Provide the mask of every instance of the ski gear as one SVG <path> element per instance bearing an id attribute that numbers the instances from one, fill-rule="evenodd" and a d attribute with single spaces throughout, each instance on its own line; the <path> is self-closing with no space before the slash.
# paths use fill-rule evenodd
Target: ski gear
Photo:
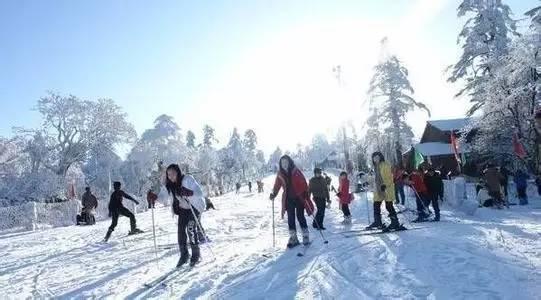
<path id="1" fill-rule="evenodd" d="M 308 228 L 304 228 L 302 229 L 303 245 L 306 245 L 310 243 L 309 235 L 309 231 Z"/>
<path id="2" fill-rule="evenodd" d="M 290 236 L 287 244 L 287 248 L 292 248 L 300 244 L 298 240 L 297 234 L 296 230 L 290 230 L 289 232 Z"/>

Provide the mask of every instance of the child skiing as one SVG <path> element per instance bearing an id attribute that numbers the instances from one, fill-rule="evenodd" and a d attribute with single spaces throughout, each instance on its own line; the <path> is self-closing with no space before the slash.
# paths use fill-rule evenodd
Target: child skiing
<path id="1" fill-rule="evenodd" d="M 314 168 L 314 177 L 311 178 L 309 182 L 309 196 L 312 195 L 317 208 L 317 212 L 312 225 L 314 229 L 321 230 L 325 230 L 324 223 L 323 224 L 325 214 L 326 204 L 330 201 L 330 197 L 329 192 L 325 178 L 322 175 L 322 170 L 319 168 Z"/>
<path id="2" fill-rule="evenodd" d="M 111 235 L 117 225 L 119 216 L 122 215 L 128 217 L 130 220 L 130 225 L 131 229 L 129 233 L 130 235 L 144 232 L 136 227 L 136 220 L 134 215 L 128 209 L 123 206 L 122 201 L 124 197 L 132 201 L 137 205 L 140 203 L 131 196 L 122 191 L 120 182 L 114 182 L 113 186 L 115 191 L 111 194 L 109 205 L 109 213 L 112 217 L 112 222 L 103 241 L 107 242 Z"/>
<path id="3" fill-rule="evenodd" d="M 189 240 L 191 252 L 190 266 L 194 266 L 200 261 L 200 252 L 198 235 L 198 231 L 202 230 L 199 221 L 200 215 L 204 210 L 206 206 L 201 188 L 194 178 L 189 175 L 183 175 L 178 164 L 172 164 L 167 167 L 166 188 L 169 194 L 173 199 L 173 212 L 178 216 L 178 231 L 177 235 L 180 252 L 181 255 L 177 264 L 177 268 L 187 263 L 190 258 L 187 245 L 187 240 Z"/>
<path id="4" fill-rule="evenodd" d="M 82 197 L 82 206 L 83 206 L 81 214 L 77 219 L 77 226 L 84 222 L 87 225 L 95 225 L 95 218 L 93 212 L 98 206 L 98 202 L 96 197 L 91 193 L 90 187 L 86 187 L 85 192 Z"/>
<path id="5" fill-rule="evenodd" d="M 307 223 L 304 214 L 305 208 L 309 216 L 314 213 L 314 206 L 308 195 L 308 186 L 305 178 L 301 171 L 296 167 L 293 161 L 288 155 L 283 155 L 279 161 L 279 167 L 272 193 L 270 195 L 270 200 L 274 201 L 280 189 L 283 189 L 282 196 L 282 208 L 281 217 L 287 210 L 289 232 L 290 236 L 287 245 L 288 249 L 299 245 L 296 228 L 296 221 L 296 217 L 301 227 L 304 246 L 310 243 Z"/>
<path id="6" fill-rule="evenodd" d="M 425 174 L 424 181 L 426 185 L 427 189 L 427 207 L 431 203 L 433 207 L 435 215 L 433 221 L 439 222 L 440 220 L 439 197 L 443 184 L 442 180 L 439 173 L 435 172 L 434 167 L 430 166 Z"/>
<path id="7" fill-rule="evenodd" d="M 429 201 L 427 201 L 428 197 L 428 193 L 427 189 L 422 172 L 422 170 L 415 170 L 411 172 L 409 178 L 405 182 L 413 189 L 416 199 L 416 205 L 418 216 L 413 222 L 422 222 L 426 221 L 429 215 L 428 207 Z"/>
<path id="8" fill-rule="evenodd" d="M 346 172 L 341 172 L 339 179 L 339 187 L 337 195 L 339 199 L 340 207 L 344 215 L 344 219 L 342 224 L 347 225 L 351 225 L 351 215 L 350 211 L 349 206 L 353 197 L 349 190 L 350 183 Z"/>
<path id="9" fill-rule="evenodd" d="M 392 173 L 390 165 L 386 162 L 382 153 L 380 152 L 374 152 L 372 155 L 372 160 L 374 167 L 375 178 L 374 195 L 374 200 L 373 204 L 374 208 L 374 222 L 367 227 L 367 229 L 373 229 L 380 228 L 386 230 L 401 230 L 406 229 L 401 225 L 399 223 L 397 215 L 393 205 L 394 201 L 394 185 Z M 388 227 L 383 224 L 381 214 L 381 203 L 385 201 L 385 206 L 389 214 L 391 220 L 391 224 Z"/>

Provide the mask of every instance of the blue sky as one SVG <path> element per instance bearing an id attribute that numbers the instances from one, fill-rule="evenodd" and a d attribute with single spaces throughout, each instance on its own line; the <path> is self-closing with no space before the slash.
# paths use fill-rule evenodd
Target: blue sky
<path id="1" fill-rule="evenodd" d="M 307 143 L 316 131 L 331 135 L 342 122 L 348 120 L 360 129 L 366 118 L 367 107 L 362 107 L 368 80 L 379 53 L 379 40 L 384 36 L 390 36 L 390 49 L 402 59 L 411 72 L 411 78 L 418 100 L 427 102 L 433 111 L 433 118 L 459 117 L 465 110 L 464 101 L 451 100 L 456 88 L 447 84 L 442 73 L 446 66 L 454 62 L 459 52 L 455 38 L 463 21 L 456 19 L 457 0 L 303 1 L 44 1 L 5 0 L 0 3 L 0 135 L 10 136 L 12 126 L 39 126 L 39 115 L 31 110 L 38 99 L 50 90 L 87 99 L 112 98 L 127 112 L 138 133 L 151 126 L 154 118 L 163 113 L 172 114 L 183 129 L 193 129 L 199 137 L 202 125 L 207 123 L 217 128 L 220 140 L 224 142 L 234 125 L 241 129 L 254 128 L 259 135 L 261 146 L 268 152 L 277 145 L 294 150 L 296 142 Z M 517 18 L 540 2 L 534 0 L 508 0 Z M 338 89 L 331 71 L 334 64 L 343 65 L 345 87 Z M 422 127 L 427 115 L 413 114 L 411 118 L 417 133 Z"/>

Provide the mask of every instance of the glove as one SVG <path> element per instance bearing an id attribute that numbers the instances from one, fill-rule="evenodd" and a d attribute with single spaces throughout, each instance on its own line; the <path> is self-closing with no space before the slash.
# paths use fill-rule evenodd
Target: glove
<path id="1" fill-rule="evenodd" d="M 274 200 L 276 196 L 276 194 L 272 193 L 271 193 L 269 197 L 270 200 L 274 201 Z"/>
<path id="2" fill-rule="evenodd" d="M 139 205 L 139 202 L 135 200 L 134 199 L 134 203 L 137 205 Z"/>
<path id="3" fill-rule="evenodd" d="M 381 191 L 384 192 L 386 191 L 386 185 L 381 185 Z"/>
<path id="4" fill-rule="evenodd" d="M 341 196 L 341 193 L 336 193 L 336 196 L 339 197 Z"/>

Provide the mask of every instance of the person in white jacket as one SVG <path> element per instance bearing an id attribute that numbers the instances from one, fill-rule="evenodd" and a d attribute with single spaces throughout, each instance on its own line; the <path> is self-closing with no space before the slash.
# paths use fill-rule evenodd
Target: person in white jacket
<path id="1" fill-rule="evenodd" d="M 187 241 L 189 240 L 191 251 L 190 267 L 196 265 L 200 259 L 200 252 L 198 236 L 199 229 L 197 224 L 200 214 L 205 210 L 205 203 L 202 190 L 200 186 L 192 176 L 183 174 L 177 164 L 170 164 L 167 169 L 166 188 L 169 194 L 173 199 L 173 212 L 179 216 L 178 223 L 178 242 L 181 255 L 176 267 L 179 267 L 187 263 L 190 257 L 188 252 Z"/>

